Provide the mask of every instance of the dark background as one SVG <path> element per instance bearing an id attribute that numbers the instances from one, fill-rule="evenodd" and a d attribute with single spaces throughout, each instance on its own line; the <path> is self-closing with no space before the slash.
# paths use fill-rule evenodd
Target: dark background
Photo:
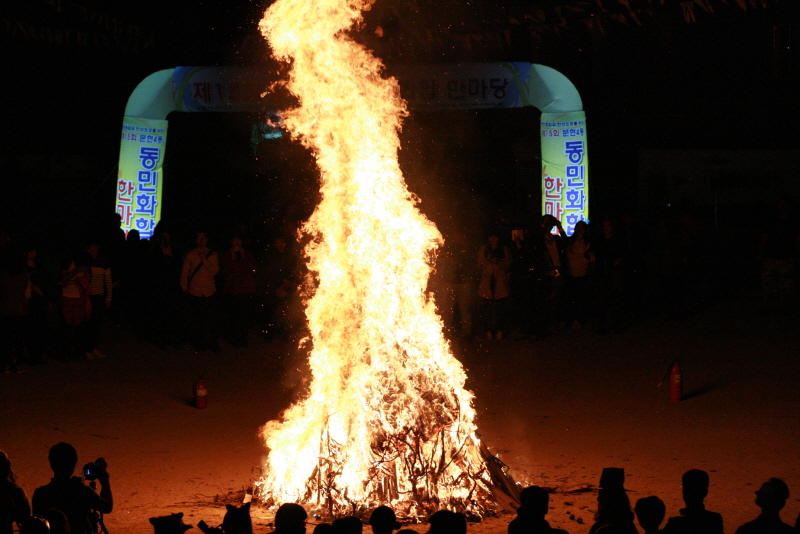
<path id="1" fill-rule="evenodd" d="M 579 88 L 588 117 L 593 218 L 609 215 L 637 214 L 644 219 L 671 202 L 710 220 L 710 207 L 693 198 L 640 198 L 636 195 L 638 155 L 642 149 L 795 149 L 797 144 L 800 14 L 797 3 L 784 0 L 701 0 L 697 2 L 617 0 L 513 2 L 404 1 L 376 3 L 354 35 L 383 58 L 390 74 L 394 65 L 464 61 L 527 61 L 545 64 L 563 72 Z M 35 0 L 4 3 L 2 10 L 4 141 L 0 148 L 4 176 L 0 204 L 2 226 L 37 239 L 73 240 L 113 209 L 120 126 L 126 101 L 137 84 L 151 72 L 180 65 L 254 65 L 277 71 L 256 25 L 268 3 L 239 1 L 104 2 L 89 0 Z M 447 233 L 459 227 L 480 238 L 490 227 L 531 224 L 539 215 L 538 109 L 420 112 L 406 120 L 400 157 L 410 188 L 422 197 L 422 209 Z M 224 232 L 237 223 L 268 232 L 289 231 L 308 215 L 317 199 L 314 164 L 304 149 L 286 139 L 262 142 L 254 155 L 249 129 L 258 116 L 219 113 L 183 114 L 170 114 L 163 217 L 187 229 L 200 222 Z M 724 206 L 715 223 L 731 228 L 767 205 L 755 203 Z M 794 195 L 797 184 L 779 180 L 773 192 L 778 196 Z"/>

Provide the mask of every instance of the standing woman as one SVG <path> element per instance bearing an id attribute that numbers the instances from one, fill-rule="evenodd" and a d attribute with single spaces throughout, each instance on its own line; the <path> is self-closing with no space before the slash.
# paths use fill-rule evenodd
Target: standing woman
<path id="1" fill-rule="evenodd" d="M 589 267 L 594 258 L 590 243 L 587 222 L 580 221 L 575 225 L 573 233 L 566 248 L 566 255 L 569 274 L 567 290 L 568 296 L 568 319 L 572 321 L 572 328 L 579 329 L 588 317 L 589 304 L 591 293 L 589 274 Z"/>
<path id="2" fill-rule="evenodd" d="M 11 463 L 9 457 L 4 451 L 0 450 L 0 534 L 13 534 L 13 523 L 17 523 L 18 528 L 30 515 L 31 511 L 30 504 L 24 491 L 16 482 L 14 475 L 11 469 Z"/>
<path id="3" fill-rule="evenodd" d="M 509 289 L 507 272 L 510 265 L 510 253 L 507 247 L 501 246 L 497 235 L 491 235 L 487 244 L 482 246 L 479 252 L 479 267 L 481 271 L 481 279 L 478 293 L 482 300 L 483 315 L 487 339 L 502 339 L 505 322 L 505 306 L 506 300 L 510 293 Z"/>
<path id="4" fill-rule="evenodd" d="M 89 349 L 90 345 L 87 323 L 92 314 L 92 304 L 90 299 L 91 287 L 91 281 L 86 266 L 77 266 L 74 258 L 70 257 L 62 261 L 60 285 L 62 289 L 62 294 L 60 300 L 60 308 L 66 324 L 62 356 L 66 359 L 79 359 L 85 355 L 85 359 L 92 359 L 93 355 Z"/>

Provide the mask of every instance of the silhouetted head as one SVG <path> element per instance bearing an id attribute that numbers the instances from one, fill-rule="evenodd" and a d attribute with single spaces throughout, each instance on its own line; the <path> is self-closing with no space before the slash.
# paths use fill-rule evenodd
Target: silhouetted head
<path id="1" fill-rule="evenodd" d="M 369 523 L 371 525 L 373 533 L 378 534 L 387 534 L 402 527 L 399 522 L 397 522 L 395 513 L 389 506 L 379 506 L 374 510 L 370 516 Z"/>
<path id="2" fill-rule="evenodd" d="M 614 523 L 629 522 L 633 520 L 634 516 L 628 497 L 624 490 L 616 489 L 607 489 L 601 488 L 598 492 L 598 510 L 595 516 L 597 521 L 608 523 Z"/>
<path id="3" fill-rule="evenodd" d="M 462 514 L 446 510 L 440 510 L 432 515 L 429 519 L 430 527 L 427 534 L 466 534 L 467 528 L 466 519 Z"/>
<path id="4" fill-rule="evenodd" d="M 132 243 L 136 243 L 140 242 L 141 238 L 139 231 L 135 229 L 131 229 L 128 233 L 126 239 L 128 242 Z"/>
<path id="5" fill-rule="evenodd" d="M 252 524 L 250 514 L 251 503 L 247 502 L 238 507 L 230 504 L 226 504 L 226 513 L 224 516 L 222 524 L 223 531 L 230 532 L 241 532 L 252 531 Z"/>
<path id="6" fill-rule="evenodd" d="M 696 469 L 692 469 L 683 474 L 682 481 L 682 490 L 684 502 L 688 505 L 702 503 L 708 493 L 709 481 L 709 476 L 707 472 Z"/>
<path id="7" fill-rule="evenodd" d="M 586 222 L 582 220 L 577 222 L 575 226 L 573 231 L 573 235 L 581 236 L 585 236 L 587 233 L 588 226 Z"/>
<path id="8" fill-rule="evenodd" d="M 762 485 L 760 489 L 755 492 L 757 497 L 755 501 L 757 505 L 765 511 L 779 511 L 784 507 L 790 495 L 788 487 L 783 480 L 776 478 L 771 478 Z"/>
<path id="9" fill-rule="evenodd" d="M 624 468 L 608 467 L 603 469 L 600 479 L 599 485 L 601 489 L 606 490 L 624 492 L 624 481 L 625 479 Z"/>
<path id="10" fill-rule="evenodd" d="M 651 496 L 642 498 L 637 501 L 634 509 L 638 522 L 646 532 L 657 532 L 664 519 L 666 512 L 665 505 L 661 499 L 655 496 Z"/>
<path id="11" fill-rule="evenodd" d="M 76 449 L 71 445 L 65 442 L 61 442 L 51 447 L 48 457 L 51 468 L 54 472 L 55 478 L 68 478 L 72 476 L 75 470 L 78 459 Z"/>
<path id="12" fill-rule="evenodd" d="M 294 503 L 285 503 L 280 506 L 275 516 L 275 526 L 276 530 L 284 534 L 305 534 L 306 526 L 307 513 L 301 505 Z"/>
<path id="13" fill-rule="evenodd" d="M 549 494 L 545 489 L 538 486 L 531 486 L 522 490 L 520 494 L 520 499 L 521 503 L 520 512 L 524 510 L 526 513 L 535 515 L 544 518 L 548 511 L 549 503 Z"/>
<path id="14" fill-rule="evenodd" d="M 39 517 L 35 517 L 31 516 L 24 520 L 20 526 L 19 534 L 50 534 L 49 524 L 43 519 Z"/>
<path id="15" fill-rule="evenodd" d="M 321 523 L 316 525 L 313 531 L 313 534 L 331 534 L 334 532 L 333 527 L 330 523 Z"/>
<path id="16" fill-rule="evenodd" d="M 15 481 L 14 475 L 11 469 L 11 464 L 9 456 L 4 451 L 0 450 L 0 480 L 9 480 L 13 482 Z"/>
<path id="17" fill-rule="evenodd" d="M 361 534 L 363 530 L 363 525 L 358 517 L 352 516 L 347 516 L 347 517 L 336 519 L 332 525 L 332 530 L 333 534 Z"/>

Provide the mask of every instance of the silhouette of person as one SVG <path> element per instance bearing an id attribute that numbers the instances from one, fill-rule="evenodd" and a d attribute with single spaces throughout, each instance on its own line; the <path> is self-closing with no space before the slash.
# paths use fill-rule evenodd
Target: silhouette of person
<path id="1" fill-rule="evenodd" d="M 396 519 L 395 513 L 389 506 L 378 506 L 370 515 L 369 523 L 374 534 L 391 534 L 393 531 L 401 528 L 401 524 Z"/>
<path id="2" fill-rule="evenodd" d="M 333 528 L 330 523 L 318 523 L 315 527 L 312 534 L 333 534 Z"/>
<path id="3" fill-rule="evenodd" d="M 22 372 L 17 368 L 17 364 L 22 362 L 25 351 L 25 326 L 28 321 L 29 308 L 28 301 L 31 286 L 30 277 L 24 266 L 24 257 L 15 251 L 6 259 L 5 264 L 0 264 L 0 367 L 0 371 Z"/>
<path id="4" fill-rule="evenodd" d="M 446 239 L 444 247 L 440 250 L 437 262 L 437 274 L 440 276 L 433 280 L 441 284 L 436 294 L 443 320 L 445 325 L 454 337 L 465 339 L 471 338 L 473 326 L 472 310 L 476 283 L 478 271 L 474 264 L 474 253 L 463 232 L 455 232 L 451 239 Z"/>
<path id="5" fill-rule="evenodd" d="M 248 345 L 247 335 L 253 321 L 253 301 L 256 290 L 256 282 L 255 278 L 256 264 L 253 254 L 242 246 L 242 239 L 238 236 L 231 239 L 230 248 L 221 255 L 220 262 L 220 274 L 224 280 L 222 290 L 227 319 L 226 330 L 231 344 L 235 347 L 244 347 Z"/>
<path id="6" fill-rule="evenodd" d="M 100 254 L 100 246 L 97 239 L 91 239 L 84 249 L 88 257 L 84 258 L 89 269 L 91 283 L 90 290 L 90 297 L 92 305 L 92 312 L 87 322 L 87 359 L 99 359 L 105 356 L 98 348 L 102 319 L 111 305 L 113 290 L 112 274 L 109 260 L 104 255 Z"/>
<path id="7" fill-rule="evenodd" d="M 336 519 L 332 525 L 332 530 L 333 534 L 361 534 L 363 530 L 363 526 L 359 518 L 354 516 L 347 516 L 347 517 Z"/>
<path id="8" fill-rule="evenodd" d="M 600 486 L 598 493 L 598 510 L 595 516 L 595 522 L 589 530 L 589 534 L 594 534 L 602 531 L 605 534 L 639 534 L 633 522 L 634 516 L 624 485 L 624 468 L 604 468 L 601 475 Z"/>
<path id="9" fill-rule="evenodd" d="M 4 451 L 0 450 L 0 534 L 11 534 L 13 531 L 13 522 L 19 526 L 30 516 L 31 510 L 27 497 L 24 491 L 17 483 L 11 467 L 11 463 L 8 456 Z"/>
<path id="10" fill-rule="evenodd" d="M 273 534 L 305 534 L 306 530 L 306 525 L 307 513 L 301 505 L 294 503 L 285 503 L 281 505 L 276 513 L 274 521 L 275 527 Z"/>
<path id="11" fill-rule="evenodd" d="M 546 214 L 540 219 L 540 223 L 532 229 L 529 235 L 529 243 L 532 248 L 533 260 L 532 264 L 534 277 L 534 312 L 533 317 L 535 334 L 534 341 L 545 335 L 548 330 L 554 331 L 559 328 L 563 319 L 561 307 L 565 269 L 567 265 L 563 247 L 566 236 L 560 222 L 553 215 Z M 552 233 L 555 228 L 557 233 Z"/>
<path id="12" fill-rule="evenodd" d="M 427 534 L 466 534 L 467 530 L 467 525 L 465 517 L 461 514 L 447 510 L 441 510 L 434 513 L 429 519 L 430 527 Z"/>
<path id="13" fill-rule="evenodd" d="M 530 240 L 525 240 L 525 232 L 523 228 L 518 227 L 512 230 L 512 239 L 513 243 L 510 247 L 511 258 L 510 277 L 510 290 L 514 311 L 514 321 L 520 333 L 519 341 L 529 339 L 534 335 L 533 307 L 535 302 L 536 279 L 535 274 L 536 261 L 535 256 L 536 251 Z"/>
<path id="14" fill-rule="evenodd" d="M 785 505 L 789 497 L 789 489 L 783 480 L 776 478 L 771 478 L 756 491 L 755 503 L 761 510 L 761 514 L 755 519 L 737 528 L 736 534 L 789 534 L 796 533 L 795 529 L 781 520 L 780 511 Z"/>
<path id="15" fill-rule="evenodd" d="M 261 318 L 261 325 L 263 336 L 266 340 L 271 340 L 275 335 L 284 340 L 288 339 L 292 324 L 291 304 L 297 285 L 296 273 L 297 259 L 290 249 L 287 241 L 284 237 L 278 236 L 257 270 L 259 290 L 263 314 Z"/>
<path id="16" fill-rule="evenodd" d="M 517 517 L 508 525 L 508 534 L 542 534 L 546 533 L 557 534 L 567 534 L 566 531 L 552 528 L 545 519 L 549 509 L 549 495 L 546 489 L 537 486 L 530 486 L 520 491 L 520 497 L 521 505 L 517 511 Z"/>
<path id="17" fill-rule="evenodd" d="M 215 277 L 219 271 L 219 255 L 208 247 L 208 234 L 204 231 L 199 231 L 195 233 L 196 247 L 187 253 L 184 261 L 180 279 L 182 291 L 187 295 L 187 330 L 191 333 L 192 343 L 197 351 L 210 350 L 214 352 L 220 352 L 216 334 L 217 328 L 215 312 L 215 301 L 214 296 L 216 292 Z"/>
<path id="18" fill-rule="evenodd" d="M 62 511 L 67 518 L 71 534 L 90 534 L 94 533 L 95 512 L 110 513 L 113 508 L 113 499 L 108 474 L 104 466 L 98 465 L 97 476 L 101 488 L 99 494 L 89 486 L 85 485 L 82 478 L 73 476 L 78 460 L 77 452 L 73 446 L 67 443 L 62 442 L 51 447 L 48 457 L 54 476 L 49 484 L 37 488 L 34 492 L 32 502 L 34 515 L 42 516 L 52 508 Z"/>
<path id="19" fill-rule="evenodd" d="M 481 275 L 478 291 L 478 295 L 481 299 L 483 312 L 483 321 L 485 325 L 486 338 L 490 340 L 494 338 L 499 340 L 503 338 L 503 331 L 506 327 L 505 303 L 510 294 L 507 272 L 510 266 L 511 258 L 509 249 L 501 244 L 499 238 L 495 233 L 488 238 L 488 243 L 480 248 L 478 256 L 478 262 Z"/>
<path id="20" fill-rule="evenodd" d="M 64 359 L 87 357 L 91 353 L 88 349 L 90 345 L 88 339 L 87 324 L 92 312 L 92 306 L 90 298 L 91 282 L 86 265 L 80 265 L 77 258 L 67 257 L 61 264 L 60 279 L 61 293 L 59 304 L 66 326 L 63 343 L 63 355 Z"/>
<path id="21" fill-rule="evenodd" d="M 595 256 L 595 273 L 598 284 L 598 303 L 601 309 L 600 326 L 598 333 L 602 334 L 611 331 L 622 332 L 624 329 L 625 313 L 623 297 L 625 279 L 624 274 L 628 253 L 624 239 L 617 234 L 615 225 L 609 218 L 602 222 L 602 232 L 592 243 Z"/>
<path id="22" fill-rule="evenodd" d="M 644 530 L 644 534 L 657 534 L 660 532 L 659 528 L 664 519 L 666 513 L 666 509 L 665 505 L 661 499 L 655 496 L 649 496 L 638 500 L 634 508 L 635 514 L 639 524 Z"/>
<path id="23" fill-rule="evenodd" d="M 686 507 L 680 510 L 680 516 L 670 518 L 662 532 L 669 534 L 691 534 L 696 533 L 723 534 L 723 520 L 720 514 L 705 510 L 704 500 L 708 493 L 709 476 L 705 471 L 693 469 L 683 474 L 682 481 L 682 487 L 683 499 Z"/>

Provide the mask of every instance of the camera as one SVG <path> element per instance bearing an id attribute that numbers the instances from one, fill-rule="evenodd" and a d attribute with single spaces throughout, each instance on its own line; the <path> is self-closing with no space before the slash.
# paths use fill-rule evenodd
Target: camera
<path id="1" fill-rule="evenodd" d="M 83 473 L 84 479 L 91 481 L 97 479 L 100 474 L 106 472 L 107 464 L 104 458 L 101 457 L 93 462 L 88 463 L 84 465 L 83 469 Z"/>

